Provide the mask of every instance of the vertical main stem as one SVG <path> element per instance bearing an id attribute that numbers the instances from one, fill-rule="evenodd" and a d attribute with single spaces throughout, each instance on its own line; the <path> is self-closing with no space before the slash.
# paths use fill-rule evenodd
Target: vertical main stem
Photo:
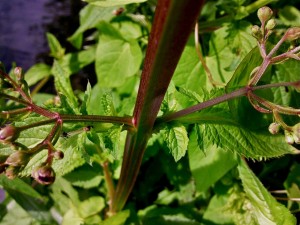
<path id="1" fill-rule="evenodd" d="M 133 116 L 133 129 L 128 131 L 125 147 L 121 172 L 120 178 L 116 189 L 112 204 L 112 213 L 119 211 L 123 208 L 133 187 L 137 177 L 147 143 L 151 135 L 153 127 L 163 99 L 166 92 L 175 69 L 188 38 L 191 32 L 205 0 L 158 0 L 153 24 L 149 40 L 146 56 L 136 103 Z"/>

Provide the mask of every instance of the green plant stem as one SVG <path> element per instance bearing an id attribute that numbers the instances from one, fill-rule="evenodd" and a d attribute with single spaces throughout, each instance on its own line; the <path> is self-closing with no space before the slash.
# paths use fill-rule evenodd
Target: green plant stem
<path id="1" fill-rule="evenodd" d="M 120 177 L 112 204 L 112 213 L 119 211 L 123 208 L 132 189 L 138 174 L 142 159 L 148 140 L 151 135 L 153 127 L 155 121 L 165 94 L 187 40 L 191 32 L 204 1 L 186 0 L 182 1 L 174 0 L 158 0 L 153 24 L 147 49 L 140 85 L 133 115 L 133 124 L 135 129 L 128 131 L 126 141 Z"/>
<path id="2" fill-rule="evenodd" d="M 100 123 L 98 122 L 104 123 L 123 124 L 127 125 L 131 127 L 133 126 L 132 119 L 132 117 L 125 117 L 109 116 L 91 115 L 71 115 L 61 114 L 60 117 L 63 121 L 64 122 L 83 122 Z"/>
<path id="3" fill-rule="evenodd" d="M 109 168 L 109 162 L 107 161 L 101 164 L 101 165 L 103 169 L 105 182 L 107 187 L 109 202 L 109 212 L 111 212 L 112 208 L 112 200 L 114 196 L 115 192 L 115 188 L 111 174 Z M 107 215 L 110 216 L 112 215 Z"/>

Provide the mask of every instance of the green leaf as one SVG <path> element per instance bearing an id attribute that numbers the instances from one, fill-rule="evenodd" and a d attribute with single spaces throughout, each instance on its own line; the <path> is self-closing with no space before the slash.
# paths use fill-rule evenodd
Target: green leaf
<path id="1" fill-rule="evenodd" d="M 189 160 L 191 171 L 195 180 L 196 186 L 198 192 L 204 192 L 217 181 L 222 177 L 237 164 L 237 159 L 236 155 L 228 150 L 227 151 L 221 148 L 217 148 L 216 145 L 211 144 L 207 143 L 204 148 L 201 142 L 202 135 L 199 125 L 195 125 L 191 134 L 190 135 L 190 139 L 188 147 Z"/>
<path id="2" fill-rule="evenodd" d="M 250 75 L 254 68 L 260 65 L 262 61 L 258 48 L 253 48 L 255 49 L 251 50 L 239 65 L 231 79 L 228 83 L 226 87 L 226 92 L 230 92 L 240 87 L 246 86 L 250 78 Z M 229 106 L 232 114 L 234 118 L 242 124 L 248 125 L 250 121 L 260 121 L 257 119 L 262 114 L 255 111 L 247 99 L 242 97 L 227 102 Z M 255 115 L 257 118 L 254 118 Z"/>
<path id="3" fill-rule="evenodd" d="M 200 125 L 201 130 L 203 135 L 203 140 L 204 150 L 208 145 L 214 144 L 223 149 L 236 152 L 244 156 L 260 160 L 266 158 L 277 157 L 281 156 L 285 154 L 291 154 L 296 152 L 297 150 L 293 147 L 287 144 L 284 139 L 284 135 L 272 135 L 267 131 L 252 131 L 245 128 L 233 122 L 232 124 L 206 124 Z"/>
<path id="4" fill-rule="evenodd" d="M 147 0 L 83 0 L 94 5 L 100 6 L 102 7 L 106 7 L 122 5 L 128 4 L 135 3 L 145 2 Z"/>
<path id="5" fill-rule="evenodd" d="M 184 50 L 182 54 L 173 76 L 172 80 L 175 85 L 192 91 L 197 92 L 199 91 L 200 87 L 205 88 L 206 80 L 206 76 L 200 61 L 197 55 L 194 45 L 187 45 Z"/>
<path id="6" fill-rule="evenodd" d="M 187 150 L 188 142 L 189 141 L 186 129 L 183 125 L 179 124 L 172 124 L 174 125 L 169 125 L 165 128 L 163 132 L 164 138 L 168 147 L 176 162 L 182 158 L 185 154 Z"/>
<path id="7" fill-rule="evenodd" d="M 244 57 L 256 44 L 255 38 L 251 37 L 250 24 L 244 21 L 239 22 L 231 23 L 214 32 L 209 44 L 210 53 L 208 57 L 206 57 L 207 65 L 213 75 L 214 79 L 221 82 L 226 83 L 231 79 L 232 73 L 237 67 Z M 250 74 L 245 73 L 240 75 L 243 77 L 249 77 Z M 260 55 L 258 52 L 258 58 Z"/>
<path id="8" fill-rule="evenodd" d="M 51 68 L 50 66 L 43 63 L 38 63 L 29 68 L 26 72 L 24 76 L 26 81 L 27 82 L 29 86 L 31 86 L 35 84 L 39 81 L 43 79 L 44 78 L 49 77 L 51 74 Z"/>
<path id="9" fill-rule="evenodd" d="M 103 179 L 103 176 L 99 171 L 97 171 L 101 169 L 94 165 L 93 167 L 92 167 L 88 165 L 84 165 L 84 166 L 77 168 L 73 171 L 72 172 L 65 175 L 64 178 L 71 182 L 72 184 L 73 185 L 85 189 L 94 188 L 98 187 L 100 183 Z"/>
<path id="10" fill-rule="evenodd" d="M 78 29 L 75 32 L 68 40 L 78 49 L 81 47 L 82 43 L 82 34 L 87 30 L 93 28 L 95 28 L 100 21 L 108 21 L 114 16 L 112 12 L 117 7 L 111 7 L 105 8 L 99 7 L 91 4 L 87 4 L 80 12 L 80 25 Z"/>
<path id="11" fill-rule="evenodd" d="M 62 47 L 57 39 L 54 35 L 50 33 L 46 33 L 47 38 L 50 50 L 51 57 L 52 55 L 55 59 L 59 59 L 63 57 L 65 52 L 65 49 L 63 48 Z"/>
<path id="12" fill-rule="evenodd" d="M 111 92 L 107 92 L 105 93 L 104 93 L 100 100 L 100 101 L 102 105 L 102 107 L 104 110 L 105 115 L 110 116 L 116 116 L 116 112 L 115 109 L 113 102 L 113 98 Z"/>
<path id="13" fill-rule="evenodd" d="M 57 61 L 54 61 L 54 63 L 52 69 L 52 74 L 54 75 L 55 79 L 55 86 L 58 92 L 65 96 L 66 96 L 66 100 L 68 104 L 74 112 L 79 113 L 78 107 L 78 103 L 71 86 L 71 81 L 70 83 L 69 75 Z"/>
<path id="14" fill-rule="evenodd" d="M 77 52 L 73 53 L 69 53 L 63 56 L 59 61 L 60 66 L 62 67 L 66 74 L 70 75 L 75 73 L 77 72 L 84 67 L 90 64 L 95 60 L 95 55 L 96 49 L 93 45 L 86 50 L 84 50 Z"/>
<path id="15" fill-rule="evenodd" d="M 245 162 L 241 160 L 238 167 L 239 172 L 244 188 L 246 195 L 249 199 L 252 205 L 251 209 L 253 213 L 253 216 L 255 216 L 258 224 L 290 225 L 296 224 L 296 218 L 292 215 L 288 209 L 281 204 L 276 201 L 273 197 L 266 189 L 252 171 L 248 167 Z"/>
<path id="16" fill-rule="evenodd" d="M 121 86 L 125 83 L 128 78 L 136 74 L 140 67 L 142 60 L 142 53 L 140 48 L 138 44 L 135 40 L 129 42 L 121 39 L 110 36 L 100 36 L 102 37 L 98 45 L 96 53 L 96 61 L 95 63 L 97 76 L 99 83 L 102 87 L 117 87 Z"/>
<path id="17" fill-rule="evenodd" d="M 126 221 L 130 214 L 130 211 L 129 210 L 126 210 L 119 212 L 115 215 L 107 219 L 99 224 L 100 225 L 121 225 L 125 224 Z"/>

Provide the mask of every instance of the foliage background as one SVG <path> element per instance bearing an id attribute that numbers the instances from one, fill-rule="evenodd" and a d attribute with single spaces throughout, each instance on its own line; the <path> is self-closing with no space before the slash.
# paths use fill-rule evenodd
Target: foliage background
<path id="1" fill-rule="evenodd" d="M 299 206 L 298 201 L 288 201 L 288 198 L 299 198 L 299 155 L 282 155 L 293 152 L 295 148 L 287 146 L 282 135 L 272 136 L 267 133 L 267 127 L 272 121 L 272 117 L 263 115 L 255 111 L 244 98 L 227 103 L 223 103 L 171 123 L 152 136 L 147 148 L 137 182 L 124 210 L 102 223 L 108 199 L 101 164 L 105 158 L 111 162 L 110 167 L 115 180 L 119 179 L 120 164 L 125 136 L 121 126 L 95 125 L 94 130 L 73 135 L 71 131 L 81 128 L 82 124 L 67 124 L 64 128 L 66 132 L 70 131 L 69 136 L 61 139 L 55 147 L 64 151 L 65 159 L 53 163 L 58 176 L 53 186 L 43 187 L 33 183 L 33 190 L 29 176 L 33 166 L 39 163 L 47 155 L 43 151 L 32 159 L 22 172 L 23 178 L 10 181 L 0 175 L 0 184 L 6 191 L 6 196 L 0 207 L 1 224 L 106 224 L 154 224 L 262 224 L 267 221 L 271 224 L 293 224 L 294 220 L 289 211 L 298 216 Z M 52 100 L 53 93 L 38 92 L 34 98 L 37 103 L 64 113 L 74 114 L 131 115 L 136 98 L 140 72 L 154 11 L 155 1 L 123 6 L 126 11 L 117 17 L 112 12 L 121 6 L 112 6 L 112 1 L 107 1 L 110 6 L 105 8 L 89 4 L 80 11 L 80 26 L 68 40 L 74 46 L 66 51 L 53 34 L 47 33 L 51 58 L 54 60 L 50 64 L 40 63 L 33 66 L 24 74 L 30 86 L 50 78 L 56 89 L 61 95 L 61 105 L 57 106 Z M 189 40 L 178 65 L 162 106 L 160 115 L 175 111 L 222 94 L 245 84 L 252 69 L 261 62 L 258 51 L 254 49 L 256 41 L 250 34 L 251 25 L 260 24 L 255 14 L 257 8 L 248 6 L 261 1 L 223 1 L 207 1 L 199 19 L 201 43 L 206 62 L 215 80 L 227 84 L 227 90 L 214 88 L 208 80 L 195 51 L 193 35 Z M 298 1 L 268 1 L 269 5 L 274 11 L 279 31 L 272 36 L 270 41 L 271 45 L 275 43 L 283 29 L 290 26 L 300 26 L 300 13 L 297 7 Z M 295 60 L 273 66 L 267 72 L 262 83 L 298 80 L 299 63 Z M 299 108 L 299 94 L 293 89 L 278 88 L 261 93 L 275 102 Z M 29 146 L 43 139 L 49 127 L 44 127 L 22 133 L 21 142 Z M 86 90 L 77 89 L 70 81 L 83 70 L 88 72 L 90 76 L 95 76 L 91 86 L 88 82 Z M 15 125 L 23 125 L 40 120 L 39 116 L 31 116 Z M 272 191 L 284 190 L 283 194 L 274 193 L 282 205 L 277 203 L 266 190 Z M 250 158 L 247 162 L 255 175 L 247 167 L 241 159 L 240 154 Z M 1 145 L 1 155 L 9 155 L 11 150 Z M 290 124 L 299 123 L 299 118 L 287 117 Z"/>

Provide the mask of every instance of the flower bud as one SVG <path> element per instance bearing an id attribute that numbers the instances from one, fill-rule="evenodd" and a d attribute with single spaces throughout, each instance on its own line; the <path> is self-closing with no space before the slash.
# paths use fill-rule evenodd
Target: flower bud
<path id="1" fill-rule="evenodd" d="M 28 162 L 30 159 L 30 157 L 31 155 L 24 151 L 17 151 L 13 153 L 6 159 L 5 164 L 8 165 L 12 166 L 17 167 L 25 166 Z"/>
<path id="2" fill-rule="evenodd" d="M 19 167 L 9 166 L 8 166 L 5 171 L 5 176 L 6 174 L 7 178 L 12 179 L 16 178 L 18 175 L 19 171 Z"/>
<path id="3" fill-rule="evenodd" d="M 0 142 L 6 143 L 10 143 L 14 141 L 19 137 L 19 133 L 20 133 L 16 127 L 12 125 L 6 125 L 5 127 L 0 130 Z"/>
<path id="4" fill-rule="evenodd" d="M 276 21 L 274 19 L 270 19 L 267 23 L 266 25 L 266 29 L 268 30 L 272 30 L 276 25 Z"/>
<path id="5" fill-rule="evenodd" d="M 64 153 L 61 151 L 56 151 L 53 153 L 53 157 L 58 160 L 65 158 L 64 157 Z"/>
<path id="6" fill-rule="evenodd" d="M 280 124 L 279 124 L 275 122 L 274 122 L 270 124 L 268 129 L 271 134 L 277 134 L 279 132 L 280 128 Z"/>
<path id="7" fill-rule="evenodd" d="M 296 144 L 300 144 L 300 123 L 297 124 L 292 127 L 293 137 Z"/>
<path id="8" fill-rule="evenodd" d="M 290 144 L 290 145 L 294 144 L 294 138 L 292 133 L 288 131 L 285 131 L 285 139 L 286 143 Z"/>
<path id="9" fill-rule="evenodd" d="M 286 40 L 291 41 L 295 40 L 299 38 L 300 38 L 300 27 L 292 27 L 294 28 L 289 28 L 286 32 L 285 34 L 286 38 Z"/>
<path id="10" fill-rule="evenodd" d="M 24 74 L 22 72 L 22 68 L 20 67 L 15 67 L 14 69 L 14 73 L 18 81 L 19 80 L 23 80 L 24 76 Z"/>
<path id="11" fill-rule="evenodd" d="M 263 36 L 261 30 L 259 26 L 255 25 L 254 26 L 253 25 L 251 29 L 252 35 L 253 36 L 258 40 L 260 40 L 262 37 Z"/>
<path id="12" fill-rule="evenodd" d="M 37 182 L 41 184 L 46 185 L 52 184 L 55 180 L 55 173 L 52 167 L 47 165 L 43 165 L 37 168 L 32 172 L 32 176 Z"/>
<path id="13" fill-rule="evenodd" d="M 259 9 L 258 10 L 257 15 L 259 19 L 262 22 L 260 23 L 264 23 L 269 20 L 272 16 L 273 12 L 269 7 L 265 6 Z"/>

